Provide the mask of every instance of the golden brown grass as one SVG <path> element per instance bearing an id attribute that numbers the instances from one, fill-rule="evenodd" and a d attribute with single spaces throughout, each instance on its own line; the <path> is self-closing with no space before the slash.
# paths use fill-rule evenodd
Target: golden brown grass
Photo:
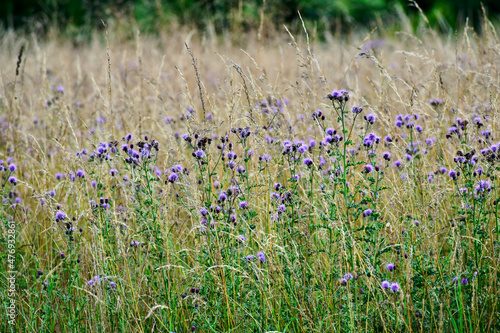
<path id="1" fill-rule="evenodd" d="M 499 329 L 498 290 L 499 247 L 496 168 L 490 170 L 492 191 L 476 214 L 463 213 L 463 201 L 448 175 L 434 175 L 431 183 L 427 175 L 443 166 L 457 169 L 453 160 L 457 150 L 479 150 L 498 141 L 500 45 L 494 28 L 486 24 L 481 36 L 469 28 L 446 37 L 429 30 L 357 34 L 340 39 L 328 35 L 325 42 L 310 41 L 305 33 L 294 37 L 284 32 L 266 40 L 253 33 L 241 36 L 237 47 L 226 39 L 193 31 L 153 37 L 136 34 L 135 40 L 122 42 L 118 32 L 95 36 L 91 44 L 74 48 L 70 41 L 54 38 L 43 41 L 6 32 L 0 41 L 2 76 L 0 95 L 0 159 L 11 157 L 18 167 L 16 193 L 23 201 L 13 209 L 9 200 L 0 210 L 5 234 L 10 217 L 16 222 L 17 314 L 15 327 L 27 331 L 187 331 L 194 325 L 198 331 L 406 331 L 484 331 Z M 317 172 L 311 186 L 309 169 L 282 162 L 282 141 L 325 137 L 310 115 L 319 108 L 327 114 L 328 126 L 340 130 L 330 101 L 324 97 L 335 88 L 350 91 L 349 109 L 355 104 L 378 116 L 372 131 L 383 139 L 388 134 L 398 140 L 389 145 L 381 142 L 376 161 L 382 164 L 381 151 L 390 150 L 392 161 L 404 159 L 409 140 L 394 124 L 397 114 L 418 114 L 424 130 L 418 140 L 435 137 L 437 142 L 417 161 L 386 169 L 383 185 L 387 187 L 376 201 L 377 218 L 369 220 L 359 215 L 367 207 L 360 190 L 370 191 L 373 185 L 362 171 L 365 164 L 351 168 L 348 181 L 359 186 L 351 213 L 347 213 L 340 185 Z M 240 179 L 216 160 L 218 139 L 214 139 L 209 166 L 224 189 L 240 182 L 253 215 L 238 213 L 239 227 L 223 228 L 216 232 L 202 232 L 198 210 L 207 203 L 215 204 L 219 192 L 199 170 L 184 140 L 175 138 L 174 132 L 224 136 L 231 128 L 249 126 L 252 133 L 247 146 L 256 152 L 246 165 L 248 179 Z M 133 171 L 118 157 L 100 164 L 77 158 L 74 153 L 87 148 L 90 154 L 101 142 L 121 141 L 126 134 L 158 140 L 160 147 L 155 165 L 163 172 L 178 163 L 189 169 L 189 176 L 182 176 L 176 188 L 165 182 L 164 172 L 158 180 L 148 169 Z M 276 181 L 296 190 L 296 202 L 287 208 L 295 217 L 275 223 L 268 213 L 277 209 L 270 197 Z M 475 116 L 488 119 L 479 131 L 470 125 L 469 142 L 461 144 L 445 137 L 457 116 L 472 122 Z M 290 101 L 277 116 L 263 114 L 255 105 L 265 99 Z M 58 210 L 76 217 L 74 239 L 70 240 L 63 223 L 54 221 Z M 88 200 L 108 197 L 112 203 L 109 211 L 92 210 Z M 381 280 L 398 281 L 402 290 L 394 295 L 381 290 Z M 96 274 L 116 282 L 117 288 L 87 284 Z M 261 250 L 266 254 L 266 264 L 248 263 L 244 258 Z M 348 271 L 360 278 L 345 288 L 338 280 Z M 269 154 L 274 158 L 268 167 L 259 171 L 258 155 Z M 354 128 L 353 142 L 366 133 L 362 120 Z M 69 175 L 79 169 L 86 170 L 85 180 L 70 181 Z M 484 128 L 494 133 L 487 145 L 478 141 Z M 246 152 L 232 135 L 240 165 Z M 15 67 L 20 47 L 26 46 L 17 77 Z M 469 278 L 469 283 L 460 287 L 450 281 L 456 276 Z M 374 235 L 355 230 L 368 225 L 378 226 Z M 396 273 L 388 273 L 384 267 L 387 262 L 396 262 Z M 120 176 L 127 174 L 138 189 L 125 185 Z M 188 107 L 195 109 L 194 118 L 181 120 Z M 267 134 L 280 143 L 276 147 L 265 142 Z M 241 247 L 235 240 L 242 232 L 247 240 Z M 436 108 L 428 103 L 435 97 L 444 102 Z M 120 178 L 108 175 L 111 168 L 118 169 Z M 290 181 L 294 174 L 303 172 L 298 183 Z M 165 124 L 164 117 L 174 118 L 175 123 Z M 61 181 L 55 178 L 57 172 L 67 175 Z M 137 248 L 129 245 L 134 239 L 142 244 Z M 102 185 L 93 190 L 91 179 Z M 2 273 L 5 269 L 7 257 L 2 258 Z M 10 327 L 3 319 L 2 332 Z M 202 290 L 191 294 L 191 286 Z M 380 46 L 367 47 L 381 40 Z"/>

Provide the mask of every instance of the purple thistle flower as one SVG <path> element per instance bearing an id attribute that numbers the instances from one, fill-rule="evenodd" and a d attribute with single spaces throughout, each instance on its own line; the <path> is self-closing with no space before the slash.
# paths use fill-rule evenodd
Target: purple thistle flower
<path id="1" fill-rule="evenodd" d="M 364 108 L 355 106 L 352 108 L 352 112 L 355 114 L 358 114 L 362 112 L 364 110 L 362 109 Z"/>
<path id="2" fill-rule="evenodd" d="M 433 106 L 437 106 L 441 104 L 442 104 L 442 100 L 439 98 L 435 98 L 437 99 L 432 99 L 429 101 L 429 105 L 430 104 Z"/>
<path id="3" fill-rule="evenodd" d="M 278 206 L 278 212 L 280 213 L 284 213 L 286 210 L 286 206 L 282 204 Z"/>
<path id="4" fill-rule="evenodd" d="M 297 149 L 300 154 L 304 154 L 307 151 L 308 147 L 307 145 L 303 145 L 301 146 Z"/>
<path id="5" fill-rule="evenodd" d="M 238 242 L 239 242 L 241 243 L 246 241 L 246 238 L 242 235 L 238 235 L 237 238 Z"/>
<path id="6" fill-rule="evenodd" d="M 248 208 L 248 204 L 247 201 L 243 201 L 239 203 L 239 207 L 243 209 L 244 209 Z"/>
<path id="7" fill-rule="evenodd" d="M 373 210 L 372 212 L 372 209 L 367 209 L 363 212 L 363 216 L 366 217 L 372 214 Z"/>
<path id="8" fill-rule="evenodd" d="M 115 169 L 111 169 L 110 172 L 111 176 L 115 176 L 116 175 L 118 171 Z"/>
<path id="9" fill-rule="evenodd" d="M 280 194 L 275 192 L 271 193 L 271 198 L 276 200 L 280 200 L 281 198 Z"/>
<path id="10" fill-rule="evenodd" d="M 313 164 L 313 162 L 311 158 L 307 157 L 303 160 L 304 165 L 305 165 L 309 167 Z"/>
<path id="11" fill-rule="evenodd" d="M 373 144 L 374 143 L 372 139 L 368 137 L 365 137 L 363 140 L 363 145 L 366 147 L 371 147 Z"/>
<path id="12" fill-rule="evenodd" d="M 391 154 L 388 152 L 384 152 L 382 155 L 382 156 L 386 161 L 390 161 L 391 157 Z"/>
<path id="13" fill-rule="evenodd" d="M 179 178 L 177 173 L 171 173 L 168 178 L 168 181 L 171 183 L 173 183 Z"/>
<path id="14" fill-rule="evenodd" d="M 342 278 L 341 280 L 340 278 L 340 282 L 342 286 L 348 285 L 347 284 L 347 280 L 345 278 Z"/>
<path id="15" fill-rule="evenodd" d="M 128 141 L 131 141 L 133 139 L 133 135 L 129 133 L 130 134 L 127 134 L 125 138 L 127 142 Z"/>
<path id="16" fill-rule="evenodd" d="M 344 276 L 344 279 L 348 280 L 347 281 L 352 279 L 353 277 L 354 276 L 350 273 L 346 273 Z"/>
<path id="17" fill-rule="evenodd" d="M 396 267 L 395 264 L 391 263 L 389 263 L 386 265 L 386 269 L 391 272 L 395 270 Z"/>
<path id="18" fill-rule="evenodd" d="M 57 211 L 59 212 L 56 212 L 55 217 L 56 217 L 56 221 L 60 221 L 66 219 L 67 217 L 65 213 L 61 211 Z"/>
<path id="19" fill-rule="evenodd" d="M 390 282 L 389 282 L 386 280 L 385 280 L 381 283 L 381 287 L 384 289 L 389 289 L 391 286 Z"/>
<path id="20" fill-rule="evenodd" d="M 76 175 L 80 178 L 84 178 L 85 174 L 83 170 L 79 169 L 76 173 Z"/>
<path id="21" fill-rule="evenodd" d="M 264 253 L 265 252 L 260 251 L 260 253 L 259 251 L 257 255 L 259 258 L 259 260 L 261 263 L 265 263 L 266 261 L 266 257 Z"/>
<path id="22" fill-rule="evenodd" d="M 248 255 L 247 257 L 246 255 L 246 260 L 250 261 L 254 259 L 256 257 L 253 255 Z"/>
<path id="23" fill-rule="evenodd" d="M 448 171 L 447 168 L 443 167 L 441 167 L 439 171 L 441 174 L 444 174 Z"/>
<path id="24" fill-rule="evenodd" d="M 374 168 L 371 164 L 367 164 L 365 167 L 365 172 L 368 173 L 372 173 L 374 169 Z"/>
<path id="25" fill-rule="evenodd" d="M 390 289 L 394 292 L 398 292 L 400 289 L 400 287 L 398 283 L 392 283 L 390 288 L 392 288 Z"/>
<path id="26" fill-rule="evenodd" d="M 17 166 L 13 163 L 8 166 L 9 171 L 13 172 L 17 170 Z"/>
<path id="27" fill-rule="evenodd" d="M 365 116 L 364 119 L 371 124 L 373 124 L 376 120 L 376 116 L 373 114 L 369 114 Z"/>
<path id="28" fill-rule="evenodd" d="M 332 136 L 336 134 L 336 130 L 332 128 L 327 128 L 325 132 L 326 132 L 327 135 Z"/>
<path id="29" fill-rule="evenodd" d="M 458 173 L 454 170 L 453 169 L 449 171 L 449 177 L 455 180 L 458 176 Z"/>
<path id="30" fill-rule="evenodd" d="M 14 185 L 16 185 L 18 181 L 16 177 L 12 176 L 8 178 L 9 183 L 10 183 Z"/>
<path id="31" fill-rule="evenodd" d="M 198 150 L 197 151 L 193 153 L 193 156 L 199 159 L 203 158 L 205 154 L 203 150 L 200 149 Z"/>
<path id="32" fill-rule="evenodd" d="M 95 188 L 97 185 L 97 180 L 96 182 L 95 180 L 91 182 L 91 186 Z"/>
<path id="33" fill-rule="evenodd" d="M 239 174 L 242 174 L 246 172 L 245 168 L 244 167 L 240 165 L 240 166 L 237 167 L 236 170 Z"/>
<path id="34" fill-rule="evenodd" d="M 469 282 L 468 278 L 463 278 L 461 281 L 462 285 L 467 285 Z"/>
<path id="35" fill-rule="evenodd" d="M 182 172 L 183 168 L 182 165 L 178 164 L 174 166 L 170 169 L 174 172 L 178 172 L 178 173 Z"/>
<path id="36" fill-rule="evenodd" d="M 199 212 L 202 216 L 206 216 L 208 214 L 208 210 L 204 207 L 200 209 Z"/>
<path id="37" fill-rule="evenodd" d="M 65 259 L 65 254 L 63 253 L 60 254 L 61 259 Z"/>
<path id="38" fill-rule="evenodd" d="M 227 200 L 227 192 L 225 191 L 221 191 L 220 195 L 219 193 L 219 198 L 217 199 L 221 202 L 225 202 L 223 201 Z"/>

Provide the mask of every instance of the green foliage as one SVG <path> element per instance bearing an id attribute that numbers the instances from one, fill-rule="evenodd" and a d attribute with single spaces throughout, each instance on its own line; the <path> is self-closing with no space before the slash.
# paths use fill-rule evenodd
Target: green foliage
<path id="1" fill-rule="evenodd" d="M 167 25 L 174 22 L 201 29 L 206 28 L 211 23 L 217 32 L 223 32 L 239 25 L 245 30 L 258 27 L 261 19 L 261 11 L 277 28 L 284 24 L 300 27 L 298 11 L 305 21 L 315 25 L 320 32 L 327 30 L 350 30 L 354 24 L 364 26 L 379 18 L 396 13 L 395 6 L 400 6 L 410 17 L 419 18 L 418 11 L 404 0 L 314 0 L 310 1 L 300 0 L 270 0 L 264 4 L 262 0 L 233 1 L 216 0 L 210 1 L 188 0 L 88 0 L 78 1 L 56 0 L 5 0 L 0 5 L 0 21 L 5 27 L 26 28 L 32 29 L 29 23 L 33 21 L 42 22 L 44 27 L 54 25 L 64 28 L 73 26 L 78 27 L 89 26 L 94 28 L 102 26 L 101 20 L 125 17 L 133 18 L 141 30 L 147 32 L 154 32 Z M 447 29 L 464 23 L 468 17 L 472 25 L 478 26 L 482 13 L 479 1 L 466 0 L 452 1 L 447 0 L 433 1 L 417 1 L 432 24 Z M 490 15 L 500 13 L 500 5 L 495 1 L 483 1 L 484 6 Z"/>

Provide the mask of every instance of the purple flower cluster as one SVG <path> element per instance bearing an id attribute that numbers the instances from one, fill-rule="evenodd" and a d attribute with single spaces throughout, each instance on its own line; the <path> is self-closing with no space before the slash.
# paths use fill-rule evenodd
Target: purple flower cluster
<path id="1" fill-rule="evenodd" d="M 343 103 L 347 102 L 350 98 L 349 93 L 345 90 L 335 90 L 331 92 L 333 93 L 327 95 L 326 97 L 332 101 L 338 101 L 339 103 Z"/>
<path id="2" fill-rule="evenodd" d="M 255 109 L 260 109 L 262 113 L 267 114 L 275 114 L 281 112 L 283 112 L 283 108 L 284 106 L 289 104 L 289 100 L 288 99 L 284 99 L 282 100 L 278 99 L 274 101 L 270 98 L 263 100 L 259 103 L 255 104 Z"/>
<path id="3" fill-rule="evenodd" d="M 439 98 L 434 98 L 436 99 L 432 99 L 429 101 L 429 105 L 430 104 L 433 106 L 438 106 L 442 104 L 443 103 L 441 99 Z"/>
<path id="4" fill-rule="evenodd" d="M 381 287 L 386 290 L 390 290 L 395 293 L 400 291 L 400 285 L 396 282 L 390 283 L 389 281 L 385 280 L 381 283 Z"/>
<path id="5" fill-rule="evenodd" d="M 415 127 L 415 125 L 414 121 L 416 121 L 419 119 L 419 115 L 415 114 L 411 115 L 412 114 L 402 115 L 401 114 L 396 116 L 396 121 L 395 123 L 396 127 L 400 128 L 404 126 L 408 129 L 411 129 Z M 418 129 L 416 130 L 420 133 L 423 129 L 421 126 L 417 125 Z"/>
<path id="6" fill-rule="evenodd" d="M 348 272 L 349 273 L 344 274 L 343 278 L 340 279 L 340 284 L 344 286 L 346 286 L 347 285 L 349 281 L 353 279 L 353 275 L 352 274 Z"/>

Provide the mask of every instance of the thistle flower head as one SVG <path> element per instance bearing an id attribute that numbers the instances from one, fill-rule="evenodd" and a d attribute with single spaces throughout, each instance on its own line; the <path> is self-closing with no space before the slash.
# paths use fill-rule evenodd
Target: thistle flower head
<path id="1" fill-rule="evenodd" d="M 373 124 L 376 120 L 376 115 L 372 114 L 367 114 L 369 115 L 364 116 L 364 118 L 368 123 Z"/>
<path id="2" fill-rule="evenodd" d="M 56 221 L 60 221 L 66 219 L 67 217 L 65 213 L 61 211 L 57 211 L 55 215 L 56 219 Z"/>
<path id="3" fill-rule="evenodd" d="M 395 282 L 396 283 L 392 283 L 390 287 L 393 292 L 397 292 L 401 289 L 400 288 L 399 284 Z"/>
<path id="4" fill-rule="evenodd" d="M 168 178 L 168 180 L 170 183 L 174 183 L 179 178 L 177 173 L 174 172 L 170 174 Z"/>
<path id="5" fill-rule="evenodd" d="M 362 112 L 363 110 L 363 108 L 361 107 L 355 106 L 352 108 L 352 112 L 355 114 L 358 114 Z"/>
<path id="6" fill-rule="evenodd" d="M 245 168 L 244 167 L 240 165 L 240 166 L 237 167 L 236 170 L 239 174 L 242 174 L 246 172 Z"/>
<path id="7" fill-rule="evenodd" d="M 197 150 L 197 151 L 193 153 L 193 156 L 197 158 L 198 159 L 200 159 L 204 157 L 205 155 L 204 151 L 200 149 Z"/>

